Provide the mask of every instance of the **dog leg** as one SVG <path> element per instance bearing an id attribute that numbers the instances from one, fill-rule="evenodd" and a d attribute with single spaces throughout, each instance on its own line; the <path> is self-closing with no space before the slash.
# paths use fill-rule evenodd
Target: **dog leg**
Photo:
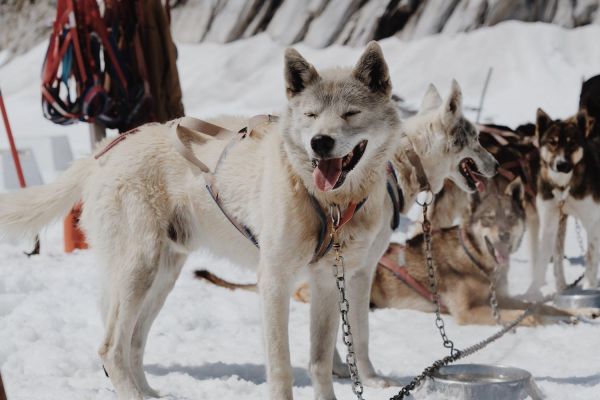
<path id="1" fill-rule="evenodd" d="M 553 260 L 553 268 L 555 280 L 556 290 L 560 292 L 566 288 L 566 281 L 564 271 L 564 248 L 567 224 L 567 215 L 561 214 L 559 222 L 556 243 L 554 247 Z"/>
<path id="2" fill-rule="evenodd" d="M 311 299 L 310 344 L 310 362 L 309 369 L 315 394 L 315 400 L 335 400 L 332 377 L 334 351 L 339 322 L 338 302 L 339 298 L 334 278 L 332 277 L 328 268 L 316 268 L 311 271 L 310 288 Z"/>
<path id="3" fill-rule="evenodd" d="M 397 385 L 394 381 L 378 375 L 375 370 L 369 357 L 369 304 L 372 281 L 372 274 L 370 268 L 360 270 L 351 276 L 348 282 L 348 288 L 347 292 L 350 305 L 349 314 L 349 318 L 351 325 L 358 368 L 360 376 L 364 385 L 372 387 L 387 387 Z"/>
<path id="4" fill-rule="evenodd" d="M 588 249 L 586 253 L 586 263 L 585 278 L 584 282 L 583 287 L 587 289 L 596 288 L 598 287 L 598 265 L 600 258 L 599 249 L 597 244 L 600 239 L 600 235 L 597 233 L 592 234 L 588 234 L 589 237 L 588 242 Z"/>
<path id="5" fill-rule="evenodd" d="M 536 268 L 538 264 L 539 239 L 540 225 L 539 217 L 537 212 L 535 208 L 531 205 L 526 208 L 526 218 L 529 249 L 530 260 L 530 264 L 532 275 Z"/>
<path id="6" fill-rule="evenodd" d="M 159 258 L 146 255 L 133 255 L 125 254 L 122 258 L 128 260 L 135 260 L 131 265 L 122 265 L 115 263 L 113 282 L 115 286 L 112 293 L 111 302 L 107 319 L 106 333 L 104 341 L 99 351 L 100 356 L 120 399 L 127 400 L 142 400 L 143 396 L 132 375 L 130 360 L 131 360 L 131 344 L 134 329 L 148 292 L 154 280 Z"/>
<path id="7" fill-rule="evenodd" d="M 150 329 L 157 315 L 162 308 L 167 297 L 173 288 L 187 257 L 186 255 L 172 253 L 165 249 L 160 265 L 159 270 L 146 299 L 133 333 L 131 348 L 131 366 L 132 374 L 139 388 L 146 396 L 153 397 L 160 397 L 159 393 L 152 389 L 148 383 L 143 368 L 143 358 L 148 335 Z"/>
<path id="8" fill-rule="evenodd" d="M 292 394 L 293 376 L 290 358 L 288 329 L 289 315 L 289 306 L 293 280 L 289 269 L 284 269 L 277 263 L 267 263 L 262 259 L 259 266 L 258 285 L 262 317 L 264 343 L 267 363 L 266 368 L 270 400 L 293 400 Z"/>
<path id="9" fill-rule="evenodd" d="M 541 289 L 544 285 L 546 281 L 545 277 L 548 264 L 550 260 L 550 254 L 554 251 L 559 222 L 558 224 L 558 219 L 559 211 L 555 200 L 543 200 L 538 197 L 537 202 L 537 207 L 539 215 L 540 225 L 540 232 L 537 262 L 533 269 L 533 277 L 532 282 L 527 292 L 528 296 L 534 298 L 541 296 Z"/>
<path id="10" fill-rule="evenodd" d="M 333 375 L 339 378 L 345 379 L 350 378 L 350 373 L 347 365 L 342 359 L 337 348 L 334 345 L 334 349 L 333 366 L 332 371 Z"/>

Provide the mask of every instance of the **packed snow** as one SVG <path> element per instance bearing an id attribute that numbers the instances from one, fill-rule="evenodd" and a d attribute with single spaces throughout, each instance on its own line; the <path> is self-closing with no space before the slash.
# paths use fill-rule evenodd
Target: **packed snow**
<path id="1" fill-rule="evenodd" d="M 53 400 L 116 399 L 114 390 L 104 374 L 97 352 L 103 331 L 96 303 L 99 275 L 90 250 L 64 254 L 62 250 L 62 227 L 59 223 L 42 233 L 42 256 L 26 258 L 29 243 L 1 242 L 0 252 L 0 366 L 9 400 Z M 488 67 L 494 68 L 481 120 L 512 125 L 533 120 L 538 105 L 554 117 L 567 117 L 576 111 L 581 80 L 600 72 L 599 25 L 567 30 L 555 26 L 513 22 L 454 36 L 435 36 L 407 43 L 392 37 L 381 42 L 390 67 L 395 91 L 416 109 L 428 82 L 434 82 L 445 94 L 453 77 L 461 83 L 467 108 L 477 106 Z M 240 282 L 254 282 L 254 271 L 201 252 L 192 255 L 151 332 L 144 364 L 151 384 L 168 399 L 258 399 L 267 398 L 258 299 L 254 293 L 231 292 L 193 280 L 192 271 L 200 266 L 226 272 L 225 278 Z M 225 45 L 209 44 L 179 46 L 179 66 L 187 113 L 201 118 L 223 113 L 246 114 L 275 112 L 285 105 L 282 72 L 283 48 L 264 35 Z M 581 324 L 521 328 L 466 361 L 507 365 L 528 369 L 547 399 L 596 399 L 600 397 L 599 325 Z M 431 314 L 405 310 L 377 310 L 370 313 L 372 359 L 378 371 L 404 384 L 431 362 L 445 355 Z M 75 156 L 83 156 L 91 151 L 86 125 L 80 124 L 64 128 L 45 121 L 40 113 L 39 74 L 46 45 L 40 45 L 0 68 L 0 81 L 17 143 L 28 143 L 36 155 L 44 151 L 35 144 L 50 136 L 68 135 Z M 308 305 L 292 302 L 290 318 L 291 355 L 295 378 L 294 396 L 298 399 L 313 399 L 308 371 Z M 295 47 L 319 68 L 355 63 L 362 49 L 337 46 L 317 51 L 301 44 Z M 460 349 L 496 331 L 497 327 L 459 326 L 448 316 L 446 329 Z M 511 258 L 510 291 L 521 294 L 528 285 L 529 277 L 526 244 Z M 386 399 L 398 392 L 399 387 L 380 389 L 366 388 L 367 399 Z M 335 380 L 335 389 L 339 399 L 352 399 L 349 380 Z M 568 233 L 567 256 L 576 257 L 580 254 L 571 224 Z M 43 178 L 47 181 L 56 175 L 49 162 L 39 162 Z M 567 271 L 570 280 L 582 271 L 581 266 L 568 266 Z M 414 394 L 419 400 L 433 397 L 423 389 Z M 7 147 L 4 135 L 0 133 L 0 149 Z"/>

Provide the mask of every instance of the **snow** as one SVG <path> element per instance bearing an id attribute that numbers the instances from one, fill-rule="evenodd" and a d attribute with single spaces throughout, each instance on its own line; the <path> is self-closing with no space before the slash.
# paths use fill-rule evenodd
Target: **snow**
<path id="1" fill-rule="evenodd" d="M 103 372 L 96 352 L 103 332 L 96 304 L 97 283 L 100 275 L 88 250 L 68 255 L 62 253 L 61 226 L 56 225 L 42 234 L 43 255 L 26 259 L 27 243 L 0 243 L 0 364 L 9 400 L 60 400 L 115 399 L 114 390 Z M 393 37 L 382 42 L 396 92 L 416 107 L 429 82 L 434 82 L 444 94 L 454 76 L 462 84 L 466 106 L 477 106 L 488 65 L 494 67 L 482 120 L 514 125 L 532 120 L 539 105 L 556 118 L 569 116 L 576 111 L 581 79 L 599 73 L 600 49 L 597 45 L 600 29 L 597 25 L 568 31 L 552 25 L 513 22 L 454 36 L 435 36 L 407 43 Z M 145 362 L 150 383 L 169 399 L 262 399 L 267 397 L 258 300 L 254 293 L 230 292 L 193 280 L 192 270 L 203 267 L 227 270 L 226 278 L 241 282 L 255 281 L 255 273 L 202 252 L 192 255 L 151 332 Z M 179 65 L 187 114 L 203 117 L 224 113 L 249 114 L 278 111 L 285 103 L 282 75 L 282 47 L 264 35 L 223 45 L 211 43 L 179 46 Z M 597 399 L 600 388 L 600 360 L 597 355 L 600 326 L 583 324 L 521 328 L 466 361 L 509 365 L 529 370 L 548 399 Z M 444 353 L 431 315 L 409 310 L 378 310 L 371 313 L 371 357 L 378 370 L 404 383 Z M 39 72 L 46 45 L 40 45 L 0 68 L 0 81 L 17 143 L 24 137 L 69 136 L 75 156 L 82 156 L 90 151 L 87 127 L 81 124 L 64 128 L 43 120 L 39 106 Z M 306 368 L 308 364 L 308 305 L 292 303 L 290 317 L 290 338 L 295 379 L 295 399 L 313 399 L 313 394 Z M 300 44 L 296 48 L 318 67 L 355 64 L 361 49 L 338 46 L 317 50 Z M 447 317 L 447 330 L 460 349 L 496 331 L 496 327 L 458 326 Z M 527 288 L 529 277 L 526 244 L 512 257 L 511 290 L 518 294 Z M 399 388 L 365 389 L 367 399 L 390 398 Z M 352 399 L 349 381 L 335 380 L 335 389 L 339 399 Z M 566 250 L 569 256 L 580 255 L 571 225 Z M 582 271 L 578 265 L 566 268 L 570 280 Z M 415 394 L 418 399 L 434 398 L 423 389 Z M 6 148 L 5 136 L 0 134 L 0 148 Z M 54 172 L 43 170 L 44 179 Z"/>

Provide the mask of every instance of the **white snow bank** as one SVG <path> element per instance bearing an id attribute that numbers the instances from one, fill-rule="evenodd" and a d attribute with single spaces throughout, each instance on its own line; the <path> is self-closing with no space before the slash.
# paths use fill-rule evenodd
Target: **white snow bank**
<path id="1" fill-rule="evenodd" d="M 88 251 L 67 255 L 62 253 L 60 227 L 54 227 L 43 235 L 43 255 L 30 259 L 23 257 L 24 245 L 0 244 L 0 366 L 10 400 L 59 400 L 115 399 L 114 391 L 104 375 L 96 352 L 103 333 L 96 303 L 98 272 Z M 462 84 L 467 105 L 476 106 L 488 65 L 495 67 L 484 112 L 484 119 L 511 125 L 532 120 L 537 106 L 543 106 L 553 117 L 566 117 L 576 110 L 581 78 L 600 72 L 600 27 L 594 26 L 569 31 L 543 24 L 508 23 L 458 36 L 437 36 L 407 43 L 392 38 L 381 42 L 391 69 L 395 91 L 417 106 L 428 83 L 433 81 L 445 93 L 453 76 Z M 228 270 L 227 278 L 242 282 L 254 281 L 254 273 L 201 253 L 192 256 L 151 332 L 145 361 L 150 383 L 169 399 L 265 399 L 266 390 L 258 300 L 253 293 L 229 292 L 191 279 L 194 268 L 219 266 L 219 271 Z M 179 64 L 186 108 L 190 115 L 211 116 L 220 113 L 247 114 L 278 111 L 285 102 L 282 75 L 282 49 L 265 35 L 226 45 L 204 44 L 179 46 Z M 497 363 L 529 369 L 549 399 L 597 399 L 600 390 L 599 325 L 522 328 L 467 361 Z M 431 315 L 412 311 L 380 310 L 370 313 L 372 358 L 377 369 L 403 383 L 435 359 L 445 355 Z M 0 69 L 0 80 L 18 144 L 20 136 L 68 134 L 77 155 L 90 151 L 86 127 L 83 123 L 66 129 L 43 120 L 39 104 L 39 71 L 46 46 L 39 46 Z M 308 306 L 293 302 L 290 319 L 290 338 L 296 382 L 294 392 L 297 399 L 313 399 L 306 367 L 308 363 Z M 361 50 L 342 47 L 317 50 L 298 45 L 299 50 L 318 67 L 355 63 Z M 461 348 L 495 331 L 493 327 L 460 327 L 448 318 L 448 332 Z M 522 248 L 512 259 L 511 284 L 514 292 L 524 291 L 528 283 L 527 252 Z M 366 389 L 366 399 L 384 399 L 398 392 L 398 388 Z M 340 399 L 352 399 L 348 381 L 335 381 L 336 391 Z M 574 237 L 569 234 L 567 255 L 579 255 Z M 567 268 L 570 279 L 582 270 L 579 266 Z M 7 145 L 0 133 L 0 147 Z"/>

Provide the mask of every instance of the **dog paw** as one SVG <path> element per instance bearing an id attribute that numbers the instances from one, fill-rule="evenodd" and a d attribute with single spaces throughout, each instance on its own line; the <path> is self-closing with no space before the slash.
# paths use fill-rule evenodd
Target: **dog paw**
<path id="1" fill-rule="evenodd" d="M 332 374 L 336 377 L 342 379 L 346 379 L 350 378 L 350 373 L 347 364 L 343 363 L 334 363 L 332 370 Z"/>
<path id="2" fill-rule="evenodd" d="M 531 301 L 538 301 L 542 299 L 543 298 L 543 294 L 541 290 L 537 288 L 529 288 L 526 293 L 520 296 L 517 296 L 517 298 L 520 298 L 524 300 Z"/>
<path id="3" fill-rule="evenodd" d="M 373 376 L 367 376 L 362 379 L 364 385 L 368 387 L 377 388 L 385 388 L 393 386 L 401 386 L 401 384 L 393 379 L 388 377 L 379 376 L 378 374 Z"/>
<path id="4" fill-rule="evenodd" d="M 148 386 L 148 387 L 142 389 L 142 391 L 145 397 L 152 398 L 160 398 L 161 396 L 159 392 Z"/>

